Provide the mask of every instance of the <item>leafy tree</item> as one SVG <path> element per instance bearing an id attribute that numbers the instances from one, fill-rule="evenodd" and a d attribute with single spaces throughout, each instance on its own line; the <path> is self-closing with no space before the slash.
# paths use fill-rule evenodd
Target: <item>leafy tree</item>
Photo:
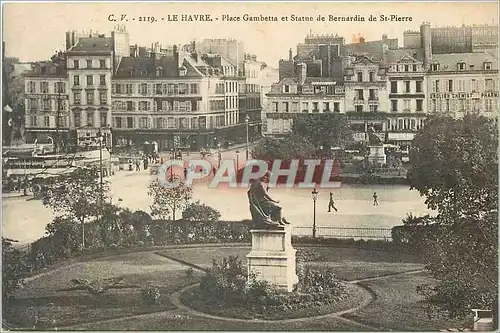
<path id="1" fill-rule="evenodd" d="M 111 244 L 119 244 L 121 241 L 121 236 L 123 228 L 123 224 L 120 216 L 121 208 L 113 204 L 109 203 L 104 203 L 102 209 L 102 215 L 100 220 L 99 218 L 99 228 L 101 236 L 102 241 L 105 246 L 109 246 Z"/>
<path id="2" fill-rule="evenodd" d="M 184 220 L 191 221 L 216 222 L 220 219 L 221 215 L 219 211 L 205 204 L 198 202 L 190 203 L 182 213 L 182 217 Z"/>
<path id="3" fill-rule="evenodd" d="M 317 149 L 322 146 L 325 151 L 330 151 L 331 148 L 335 147 L 339 147 L 343 148 L 353 142 L 353 135 L 348 122 L 347 118 L 344 114 L 332 113 L 318 113 L 316 114 L 312 114 L 302 115 L 295 120 L 292 129 L 293 134 L 308 141 Z"/>
<path id="4" fill-rule="evenodd" d="M 265 138 L 257 143 L 252 152 L 253 158 L 266 161 L 271 161 L 279 159 L 283 160 L 298 159 L 305 159 L 313 157 L 315 151 L 315 147 L 307 141 L 292 134 L 290 137 L 282 138 Z"/>
<path id="5" fill-rule="evenodd" d="M 25 254 L 16 249 L 14 249 L 10 241 L 2 237 L 2 293 L 3 309 L 9 309 L 8 303 L 10 302 L 15 292 L 21 287 L 23 280 L 27 275 L 29 271 Z"/>
<path id="6" fill-rule="evenodd" d="M 71 254 L 79 250 L 80 246 L 80 240 L 78 236 L 79 232 L 77 224 L 76 225 L 72 216 L 65 215 L 55 217 L 51 223 L 47 224 L 46 229 L 46 233 L 50 236 L 51 248 L 51 256 L 59 258 L 67 258 L 71 256 Z"/>
<path id="7" fill-rule="evenodd" d="M 425 196 L 428 207 L 437 210 L 438 214 L 434 221 L 438 227 L 428 242 L 424 256 L 427 260 L 427 268 L 439 281 L 438 286 L 420 289 L 431 303 L 445 310 L 452 316 L 464 316 L 470 314 L 471 308 L 488 308 L 496 312 L 498 295 L 498 141 L 497 128 L 493 121 L 483 117 L 468 115 L 459 120 L 446 117 L 433 118 L 415 138 L 411 149 L 409 179 L 412 187 Z"/>
<path id="8" fill-rule="evenodd" d="M 47 179 L 41 194 L 42 203 L 57 213 L 62 213 L 67 216 L 75 218 L 81 225 L 81 245 L 85 246 L 85 232 L 84 223 L 92 217 L 96 217 L 102 213 L 102 208 L 106 200 L 109 189 L 107 184 L 100 185 L 99 180 L 98 168 L 78 168 L 68 175 L 50 178 Z"/>
<path id="9" fill-rule="evenodd" d="M 158 182 L 152 182 L 149 187 L 148 195 L 153 197 L 153 203 L 150 207 L 152 216 L 156 216 L 161 219 L 168 219 L 171 215 L 173 220 L 175 220 L 175 215 L 176 211 L 185 209 L 189 201 L 192 197 L 192 188 L 186 185 L 177 175 L 173 175 L 169 180 L 173 183 L 177 182 L 179 186 L 173 186 L 171 187 L 165 186 Z"/>

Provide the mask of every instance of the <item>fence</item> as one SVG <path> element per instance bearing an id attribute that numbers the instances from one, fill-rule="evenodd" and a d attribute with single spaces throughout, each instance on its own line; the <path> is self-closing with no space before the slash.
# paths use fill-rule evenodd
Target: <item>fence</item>
<path id="1" fill-rule="evenodd" d="M 321 226 L 316 226 L 316 236 L 326 238 L 343 238 L 366 239 L 381 239 L 385 240 L 390 241 L 392 240 L 390 228 L 373 228 L 351 227 L 343 227 Z M 313 228 L 308 226 L 309 227 L 301 226 L 294 226 L 292 233 L 295 236 L 313 236 Z"/>

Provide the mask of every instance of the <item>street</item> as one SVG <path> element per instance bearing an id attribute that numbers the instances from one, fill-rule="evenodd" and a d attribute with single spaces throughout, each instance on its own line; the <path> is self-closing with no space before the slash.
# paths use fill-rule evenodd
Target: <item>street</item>
<path id="1" fill-rule="evenodd" d="M 414 215 L 422 215 L 428 212 L 423 200 L 416 191 L 410 191 L 407 186 L 359 185 L 343 185 L 340 189 L 319 189 L 317 204 L 316 222 L 318 226 L 388 228 L 401 224 L 401 220 L 410 212 Z M 3 206 L 3 236 L 18 240 L 22 243 L 30 242 L 44 236 L 45 226 L 54 217 L 53 213 L 38 200 L 26 200 L 26 197 L 4 197 Z M 220 211 L 222 220 L 237 221 L 250 218 L 246 188 L 231 188 L 225 187 L 209 188 L 208 184 L 212 177 L 193 185 L 193 201 L 198 200 Z M 148 184 L 156 176 L 151 176 L 148 169 L 140 171 L 120 171 L 108 179 L 111 185 L 111 201 L 121 207 L 149 212 L 149 207 L 153 199 L 147 195 Z M 313 221 L 313 201 L 310 189 L 276 187 L 269 190 L 269 194 L 282 205 L 284 215 L 294 226 L 311 226 Z M 327 213 L 330 191 L 332 192 L 338 212 Z M 224 160 L 235 157 L 234 150 L 222 153 Z M 217 154 L 205 158 L 217 166 Z M 378 194 L 379 206 L 373 206 L 373 192 Z M 244 150 L 239 155 L 243 158 L 239 163 L 244 166 Z M 191 154 L 187 159 L 198 158 L 197 154 Z"/>

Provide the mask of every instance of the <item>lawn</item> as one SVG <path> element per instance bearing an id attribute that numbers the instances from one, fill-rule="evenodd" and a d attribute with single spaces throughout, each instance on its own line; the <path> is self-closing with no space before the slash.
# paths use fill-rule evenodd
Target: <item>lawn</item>
<path id="1" fill-rule="evenodd" d="M 376 300 L 366 307 L 361 309 L 354 313 L 345 316 L 371 326 L 399 331 L 434 331 L 449 328 L 458 328 L 463 327 L 461 321 L 457 320 L 450 320 L 446 318 L 430 318 L 425 310 L 425 304 L 422 297 L 416 293 L 416 286 L 424 284 L 431 284 L 435 281 L 426 273 L 418 273 L 416 274 L 403 275 L 365 282 L 363 283 L 372 289 L 377 296 Z"/>
<path id="2" fill-rule="evenodd" d="M 133 318 L 127 318 L 117 321 L 87 324 L 76 327 L 74 329 L 83 330 L 89 330 L 104 331 L 108 330 L 127 331 L 145 331 L 152 330 L 185 331 L 201 330 L 206 331 L 356 331 L 368 331 L 362 327 L 345 322 L 335 318 L 327 317 L 319 319 L 304 320 L 300 320 L 289 322 L 254 322 L 250 321 L 246 322 L 208 318 L 190 315 L 180 311 L 177 311 L 166 314 L 159 315 L 153 314 L 141 319 Z"/>
<path id="3" fill-rule="evenodd" d="M 41 328 L 51 326 L 63 326 L 152 312 L 175 309 L 168 296 L 185 286 L 198 282 L 201 276 L 200 272 L 194 271 L 188 274 L 187 267 L 152 253 L 135 253 L 86 262 L 70 266 L 65 270 L 60 270 L 42 276 L 30 282 L 18 292 L 16 300 L 10 306 L 11 314 L 9 318 L 12 323 L 28 328 L 36 325 Z M 110 289 L 102 296 L 95 296 L 86 290 L 68 290 L 73 286 L 71 279 L 79 278 L 86 279 L 90 281 L 121 276 L 129 288 L 119 289 Z M 161 293 L 159 305 L 145 306 L 140 289 L 152 284 L 156 285 Z"/>

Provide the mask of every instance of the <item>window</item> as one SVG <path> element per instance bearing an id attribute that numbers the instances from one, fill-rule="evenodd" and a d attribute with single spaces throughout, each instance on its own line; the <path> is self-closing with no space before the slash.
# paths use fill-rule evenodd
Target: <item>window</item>
<path id="1" fill-rule="evenodd" d="M 88 113 L 87 111 L 87 123 L 90 127 L 94 127 L 94 115 L 93 111 L 89 111 Z"/>
<path id="2" fill-rule="evenodd" d="M 91 75 L 87 75 L 86 79 L 87 83 L 87 86 L 92 86 L 93 84 L 93 76 Z"/>
<path id="3" fill-rule="evenodd" d="M 121 94 L 122 92 L 122 85 L 120 84 L 114 84 L 115 89 L 114 89 L 116 94 Z"/>
<path id="4" fill-rule="evenodd" d="M 188 86 L 187 84 L 181 83 L 180 82 L 178 90 L 179 89 L 178 93 L 183 95 L 186 94 L 187 94 Z"/>
<path id="5" fill-rule="evenodd" d="M 289 85 L 285 85 L 284 87 L 284 91 L 285 93 L 289 93 L 290 91 L 290 86 Z"/>
<path id="6" fill-rule="evenodd" d="M 408 81 L 403 82 L 405 83 L 405 91 L 406 93 L 410 93 L 411 92 L 410 87 L 411 83 L 412 82 Z"/>
<path id="7" fill-rule="evenodd" d="M 75 112 L 74 115 L 74 119 L 75 127 L 81 127 L 81 114 L 79 112 Z"/>
<path id="8" fill-rule="evenodd" d="M 99 96 L 100 104 L 102 105 L 106 105 L 107 103 L 107 92 L 108 91 L 102 90 L 100 91 L 99 92 Z"/>
<path id="9" fill-rule="evenodd" d="M 409 65 L 404 65 L 404 71 L 407 72 L 409 71 Z"/>
<path id="10" fill-rule="evenodd" d="M 323 102 L 323 111 L 329 112 L 330 111 L 329 106 L 329 102 Z"/>
<path id="11" fill-rule="evenodd" d="M 102 60 L 99 60 L 100 68 L 106 68 L 106 61 L 104 59 L 100 59 Z"/>
<path id="12" fill-rule="evenodd" d="M 199 93 L 198 84 L 194 83 L 190 85 L 190 93 L 193 94 L 197 94 Z"/>
<path id="13" fill-rule="evenodd" d="M 122 126 L 122 121 L 121 117 L 115 117 L 115 124 L 117 128 L 121 128 Z"/>
<path id="14" fill-rule="evenodd" d="M 285 112 L 289 112 L 289 103 L 287 102 L 283 102 L 283 107 Z"/>
<path id="15" fill-rule="evenodd" d="M 412 65 L 412 69 L 415 73 L 417 70 L 417 65 L 415 64 Z"/>
<path id="16" fill-rule="evenodd" d="M 439 69 L 439 64 L 432 64 L 431 67 L 432 71 L 438 71 Z"/>
<path id="17" fill-rule="evenodd" d="M 439 92 L 440 91 L 439 86 L 439 80 L 435 80 L 434 85 L 434 90 L 435 92 Z"/>
<path id="18" fill-rule="evenodd" d="M 444 101 L 446 102 L 446 106 L 444 107 L 446 107 L 445 111 L 448 112 L 450 111 L 450 101 L 451 100 L 447 99 Z"/>
<path id="19" fill-rule="evenodd" d="M 42 110 L 46 111 L 50 111 L 50 100 L 46 99 L 43 99 L 42 102 Z"/>
<path id="20" fill-rule="evenodd" d="M 129 111 L 133 111 L 134 109 L 133 105 L 133 101 L 127 101 L 126 104 L 126 110 Z"/>
<path id="21" fill-rule="evenodd" d="M 100 85 L 104 86 L 105 84 L 106 86 L 106 75 L 100 75 L 99 78 Z"/>
<path id="22" fill-rule="evenodd" d="M 416 102 L 416 111 L 421 112 L 419 111 L 423 111 L 423 100 L 419 99 L 417 99 Z"/>
<path id="23" fill-rule="evenodd" d="M 391 84 L 391 93 L 397 93 L 397 81 L 392 81 Z"/>
<path id="24" fill-rule="evenodd" d="M 76 90 L 73 94 L 74 102 L 75 105 L 80 105 L 81 103 L 81 92 L 77 91 Z"/>
<path id="25" fill-rule="evenodd" d="M 318 106 L 318 102 L 314 102 L 312 103 L 313 105 L 313 112 L 317 112 L 319 111 Z"/>
<path id="26" fill-rule="evenodd" d="M 160 67 L 156 69 L 156 76 L 158 77 L 163 76 L 163 68 Z"/>
<path id="27" fill-rule="evenodd" d="M 128 117 L 126 118 L 127 120 L 127 128 L 133 128 L 133 117 Z"/>
<path id="28" fill-rule="evenodd" d="M 448 92 L 453 92 L 453 80 L 448 80 Z"/>
<path id="29" fill-rule="evenodd" d="M 466 64 L 463 62 L 459 63 L 458 64 L 458 70 L 465 70 L 466 68 Z"/>
<path id="30" fill-rule="evenodd" d="M 92 68 L 92 60 L 87 60 L 87 68 Z"/>
<path id="31" fill-rule="evenodd" d="M 94 105 L 94 92 L 92 91 L 87 91 L 86 95 L 87 105 Z"/>
<path id="32" fill-rule="evenodd" d="M 156 84 L 155 88 L 156 86 L 155 92 L 157 95 L 161 95 L 162 93 L 162 84 Z"/>
<path id="33" fill-rule="evenodd" d="M 485 62 L 484 65 L 484 69 L 487 70 L 491 70 L 492 68 L 492 63 L 490 62 Z"/>
<path id="34" fill-rule="evenodd" d="M 357 80 L 358 82 L 362 82 L 363 80 L 363 73 L 361 72 L 357 72 Z"/>
<path id="35" fill-rule="evenodd" d="M 76 74 L 73 78 L 73 81 L 75 82 L 73 82 L 75 86 L 79 86 L 80 85 L 80 81 L 79 78 L 81 78 L 77 75 Z"/>
<path id="36" fill-rule="evenodd" d="M 376 89 L 369 89 L 369 100 L 373 101 L 377 100 L 376 91 Z"/>
<path id="37" fill-rule="evenodd" d="M 75 69 L 79 69 L 79 60 L 73 60 L 73 68 Z"/>
<path id="38" fill-rule="evenodd" d="M 375 73 L 373 72 L 369 72 L 369 80 L 370 82 L 374 82 L 375 80 Z"/>
<path id="39" fill-rule="evenodd" d="M 432 99 L 431 101 L 431 105 L 433 106 L 431 106 L 432 112 L 437 112 L 437 103 L 436 99 Z"/>
<path id="40" fill-rule="evenodd" d="M 493 91 L 493 80 L 491 79 L 485 79 L 485 90 L 488 91 Z"/>
<path id="41" fill-rule="evenodd" d="M 28 93 L 36 93 L 36 83 L 32 81 L 30 81 L 28 85 L 29 85 L 28 91 L 30 92 Z"/>
<path id="42" fill-rule="evenodd" d="M 359 113 L 362 113 L 363 111 L 363 105 L 356 105 L 355 107 L 355 111 Z"/>
<path id="43" fill-rule="evenodd" d="M 422 91 L 422 81 L 416 81 L 416 91 L 417 93 L 421 93 Z"/>
<path id="44" fill-rule="evenodd" d="M 404 102 L 404 112 L 409 112 L 410 110 L 410 101 L 409 99 L 405 99 Z"/>
<path id="45" fill-rule="evenodd" d="M 363 89 L 356 89 L 355 91 L 356 95 L 355 99 L 358 100 L 364 100 L 364 98 Z"/>
<path id="46" fill-rule="evenodd" d="M 340 102 L 334 102 L 334 110 L 332 111 L 336 112 L 340 112 Z"/>
<path id="47" fill-rule="evenodd" d="M 307 102 L 302 102 L 302 112 L 308 112 L 309 107 L 309 103 Z"/>
<path id="48" fill-rule="evenodd" d="M 278 112 L 279 110 L 278 106 L 278 102 L 273 102 L 273 112 Z"/>
<path id="49" fill-rule="evenodd" d="M 398 104 L 397 102 L 399 101 L 395 100 L 391 100 L 391 111 L 393 112 L 397 112 L 398 110 Z"/>
<path id="50" fill-rule="evenodd" d="M 55 83 L 54 84 L 54 89 L 55 93 L 63 93 L 64 95 L 65 91 L 65 83 L 63 82 L 57 82 Z"/>
<path id="51" fill-rule="evenodd" d="M 100 115 L 100 126 L 102 127 L 106 127 L 108 125 L 107 122 L 107 113 L 103 112 L 101 112 Z"/>
<path id="52" fill-rule="evenodd" d="M 476 92 L 477 90 L 477 83 L 475 79 L 473 79 L 472 78 L 471 83 L 472 92 Z"/>
<path id="53" fill-rule="evenodd" d="M 131 94 L 133 93 L 132 88 L 133 90 L 132 85 L 133 84 L 126 84 L 126 94 Z"/>
<path id="54" fill-rule="evenodd" d="M 458 111 L 460 112 L 464 112 L 465 110 L 465 99 L 459 99 L 458 102 Z"/>
<path id="55" fill-rule="evenodd" d="M 140 120 L 140 127 L 143 128 L 148 128 L 148 118 L 146 117 L 141 117 Z"/>
<path id="56" fill-rule="evenodd" d="M 143 95 L 147 95 L 148 92 L 147 85 L 146 83 L 142 83 L 144 84 L 140 84 L 140 93 Z"/>

